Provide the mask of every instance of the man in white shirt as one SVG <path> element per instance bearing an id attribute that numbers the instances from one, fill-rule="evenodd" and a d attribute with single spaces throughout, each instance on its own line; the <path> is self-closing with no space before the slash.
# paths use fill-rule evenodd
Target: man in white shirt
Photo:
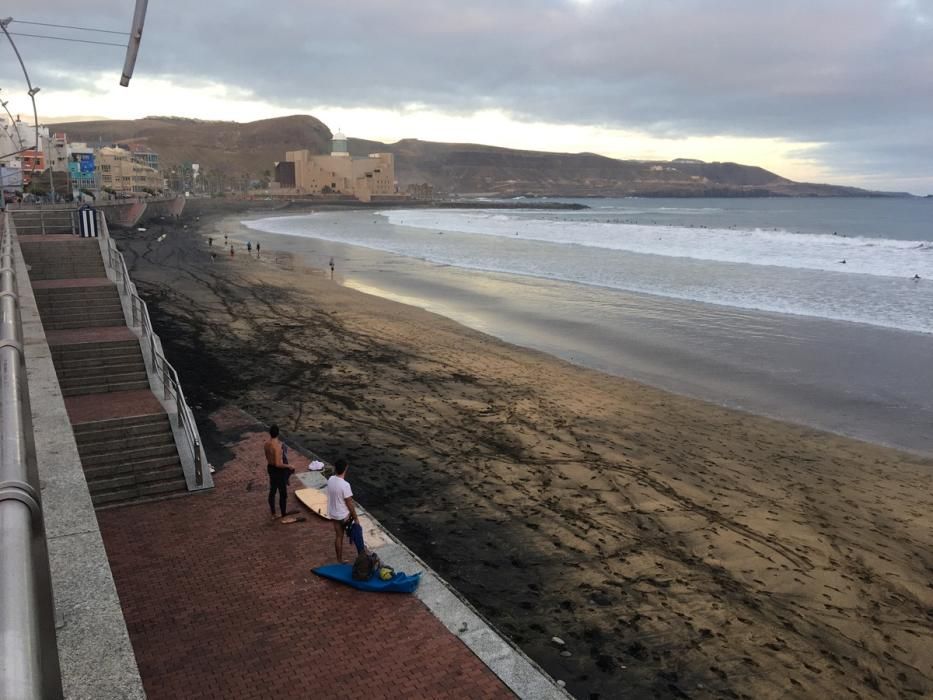
<path id="1" fill-rule="evenodd" d="M 334 463 L 335 473 L 327 481 L 326 490 L 328 502 L 328 517 L 333 521 L 335 532 L 335 551 L 338 562 L 343 563 L 343 537 L 345 532 L 354 543 L 359 553 L 365 552 L 363 540 L 362 529 L 358 521 L 358 517 L 354 506 L 350 484 L 346 480 L 348 465 L 344 459 L 339 459 Z"/>

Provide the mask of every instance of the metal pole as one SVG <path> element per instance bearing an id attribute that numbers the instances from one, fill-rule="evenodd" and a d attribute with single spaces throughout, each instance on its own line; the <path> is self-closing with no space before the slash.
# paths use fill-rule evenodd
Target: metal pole
<path id="1" fill-rule="evenodd" d="M 127 49 L 123 71 L 120 81 L 121 86 L 128 87 L 131 78 L 133 74 L 141 40 L 148 2 L 148 0 L 136 0 L 135 12 L 131 29 L 131 34 Z"/>

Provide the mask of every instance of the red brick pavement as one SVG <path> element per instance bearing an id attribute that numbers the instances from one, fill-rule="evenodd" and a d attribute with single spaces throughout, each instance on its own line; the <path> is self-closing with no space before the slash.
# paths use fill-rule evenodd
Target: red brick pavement
<path id="1" fill-rule="evenodd" d="M 234 455 L 215 475 L 216 487 L 212 493 L 98 512 L 98 517 L 144 686 L 150 699 L 367 698 L 514 698 L 508 688 L 413 596 L 360 592 L 312 575 L 310 568 L 333 561 L 333 531 L 330 524 L 307 513 L 308 521 L 287 526 L 270 520 L 267 503 L 267 479 L 261 454 L 265 434 L 244 431 L 230 448 Z M 222 431 L 244 427 L 242 414 L 227 410 L 212 416 Z M 299 507 L 291 495 L 290 506 Z"/>

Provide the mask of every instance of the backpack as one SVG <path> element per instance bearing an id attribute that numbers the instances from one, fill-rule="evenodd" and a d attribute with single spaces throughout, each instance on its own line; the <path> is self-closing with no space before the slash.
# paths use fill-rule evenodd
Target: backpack
<path id="1" fill-rule="evenodd" d="M 360 581 L 366 581 L 371 579 L 374 573 L 380 569 L 380 561 L 378 555 L 371 553 L 362 552 L 357 557 L 352 567 L 352 579 Z"/>

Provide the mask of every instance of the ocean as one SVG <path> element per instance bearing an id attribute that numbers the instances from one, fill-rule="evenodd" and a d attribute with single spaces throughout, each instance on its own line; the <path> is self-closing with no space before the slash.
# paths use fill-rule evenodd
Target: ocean
<path id="1" fill-rule="evenodd" d="M 576 200 L 590 208 L 581 210 L 424 209 L 328 212 L 243 221 L 252 230 L 276 235 L 279 246 L 308 255 L 310 263 L 321 267 L 325 256 L 337 255 L 339 276 L 350 287 L 424 307 L 509 341 L 554 354 L 570 361 L 726 405 L 922 452 L 933 452 L 933 200 L 927 199 L 598 199 Z"/>

